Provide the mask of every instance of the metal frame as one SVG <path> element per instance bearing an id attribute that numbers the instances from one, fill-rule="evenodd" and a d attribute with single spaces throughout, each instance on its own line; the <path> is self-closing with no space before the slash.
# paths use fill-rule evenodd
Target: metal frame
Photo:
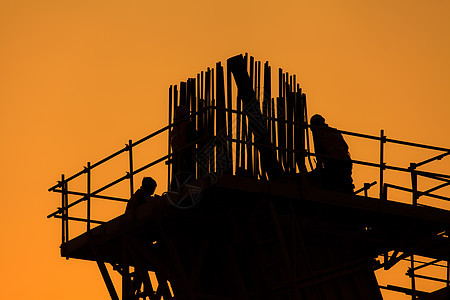
<path id="1" fill-rule="evenodd" d="M 306 161 L 312 168 L 311 160 L 316 154 L 311 151 L 309 145 L 309 129 L 305 95 L 296 81 L 296 77 L 278 70 L 279 97 L 272 99 L 271 76 L 271 68 L 267 61 L 261 71 L 261 63 L 246 55 L 242 59 L 249 72 L 248 79 L 236 69 L 236 61 L 227 61 L 225 87 L 224 69 L 220 63 L 216 64 L 216 73 L 212 67 L 181 84 L 179 91 L 177 85 L 169 87 L 169 116 L 168 125 L 135 142 L 129 140 L 126 146 L 94 164 L 88 163 L 81 171 L 67 178 L 63 174 L 60 181 L 48 190 L 61 194 L 61 207 L 47 217 L 61 219 L 62 245 L 69 241 L 69 221 L 86 222 L 86 233 L 91 230 L 94 225 L 103 224 L 109 220 L 93 220 L 91 209 L 93 201 L 97 199 L 126 202 L 127 199 L 99 194 L 125 180 L 129 180 L 131 196 L 134 191 L 134 176 L 160 163 L 166 163 L 168 167 L 167 171 L 168 189 L 175 170 L 171 169 L 172 159 L 185 149 L 192 148 L 197 155 L 195 171 L 195 178 L 213 174 L 220 177 L 220 171 L 229 174 L 242 175 L 242 170 L 246 171 L 245 175 L 267 181 L 271 175 L 264 162 L 269 152 L 276 153 L 284 175 L 307 172 Z M 351 160 L 354 164 L 379 168 L 379 203 L 388 198 L 388 189 L 396 189 L 411 193 L 413 206 L 420 206 L 419 199 L 425 196 L 448 201 L 449 197 L 433 194 L 437 190 L 450 185 L 450 176 L 446 175 L 418 170 L 418 168 L 450 155 L 450 149 L 387 138 L 383 130 L 376 136 L 347 131 L 339 130 L 344 135 L 379 141 L 380 157 L 379 162 L 369 162 L 361 160 Z M 134 273 L 128 273 L 129 266 L 116 266 L 123 276 L 125 283 L 130 285 L 126 293 L 135 297 L 122 299 L 137 299 L 142 296 L 147 296 L 151 299 L 170 298 L 167 286 L 163 284 L 161 290 L 153 289 L 143 269 L 138 266 Z M 388 165 L 385 161 L 385 145 L 389 143 L 442 152 L 418 163 L 413 163 L 407 168 Z M 129 167 L 125 175 L 92 192 L 92 171 L 124 153 L 128 154 Z M 415 286 L 415 277 L 443 282 L 449 285 L 449 276 L 444 280 L 414 273 L 418 270 L 437 262 L 426 263 L 416 266 L 417 261 L 412 253 L 394 254 L 389 257 L 387 248 L 383 266 L 387 269 L 410 256 L 411 267 L 407 274 L 412 279 L 412 289 L 389 286 L 385 288 L 411 294 L 413 299 L 422 294 Z M 168 154 L 136 169 L 133 162 L 134 148 L 163 134 L 168 134 Z M 186 121 L 192 122 L 200 136 L 175 152 L 170 145 L 170 131 L 176 126 Z M 384 173 L 387 169 L 411 174 L 411 188 L 385 182 Z M 123 240 L 136 264 L 141 266 L 145 250 L 134 241 Z M 86 174 L 86 192 L 69 190 L 68 183 Z M 186 105 L 191 112 L 187 120 L 174 121 L 174 110 L 179 105 Z M 418 181 L 422 177 L 431 178 L 443 182 L 436 186 L 423 191 L 419 190 Z M 69 209 L 85 201 L 87 205 L 86 217 L 69 216 Z M 118 299 L 109 283 L 107 271 L 100 257 L 97 262 L 113 299 Z M 356 194 L 363 192 L 367 198 L 369 189 L 378 183 L 375 181 L 357 190 Z M 234 84 L 232 78 L 234 78 L 241 94 L 233 97 Z M 259 117 L 266 131 L 260 131 L 255 122 Z M 138 282 L 143 283 L 144 289 L 143 294 L 137 291 Z M 225 159 L 230 162 L 225 169 L 221 168 Z M 69 196 L 82 196 L 71 202 Z M 286 265 L 290 265 L 289 257 L 284 256 Z M 447 261 L 447 274 L 450 274 L 450 269 Z M 263 88 L 261 88 L 261 78 L 263 78 Z"/>

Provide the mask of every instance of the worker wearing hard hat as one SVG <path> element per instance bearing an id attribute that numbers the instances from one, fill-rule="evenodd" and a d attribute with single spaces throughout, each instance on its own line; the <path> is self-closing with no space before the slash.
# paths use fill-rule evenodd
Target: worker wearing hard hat
<path id="1" fill-rule="evenodd" d="M 310 122 L 312 132 L 317 163 L 315 171 L 319 174 L 323 187 L 327 189 L 338 190 L 352 193 L 354 188 L 352 177 L 352 162 L 349 152 L 349 148 L 342 135 L 337 129 L 330 127 L 325 123 L 325 119 L 321 115 L 317 114 L 312 116 Z"/>

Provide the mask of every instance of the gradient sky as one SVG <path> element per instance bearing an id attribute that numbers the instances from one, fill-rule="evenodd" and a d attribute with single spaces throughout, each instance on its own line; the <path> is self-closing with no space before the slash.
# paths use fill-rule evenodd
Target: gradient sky
<path id="1" fill-rule="evenodd" d="M 120 148 L 130 139 L 136 140 L 167 124 L 167 88 L 228 57 L 247 52 L 262 61 L 269 60 L 274 69 L 280 67 L 297 75 L 307 97 L 310 115 L 321 112 L 331 126 L 377 135 L 382 128 L 389 137 L 445 147 L 449 147 L 450 111 L 450 2 L 446 0 L 419 1 L 415 0 L 341 1 L 170 1 L 164 2 L 145 0 L 113 1 L 0 0 L 0 150 L 2 205 L 0 212 L 2 243 L 0 249 L 0 299 L 108 299 L 108 294 L 95 263 L 64 259 L 59 256 L 60 222 L 45 217 L 59 205 L 59 197 L 46 191 L 64 173 L 69 175 L 79 171 L 88 160 L 94 162 Z M 365 146 L 358 147 L 350 145 L 354 157 L 364 153 Z M 167 146 L 160 142 L 152 148 L 155 153 L 163 153 Z M 390 158 L 404 157 L 404 150 L 396 150 Z M 400 295 L 389 293 L 390 299 L 406 299 Z M 359 184 L 377 178 L 354 180 Z M 448 163 L 439 171 L 444 173 L 450 168 Z M 162 194 L 164 184 L 159 185 L 157 192 Z"/>

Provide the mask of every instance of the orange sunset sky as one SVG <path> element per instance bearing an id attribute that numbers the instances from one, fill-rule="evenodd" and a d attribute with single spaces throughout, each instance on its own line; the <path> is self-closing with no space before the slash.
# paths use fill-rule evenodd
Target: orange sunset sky
<path id="1" fill-rule="evenodd" d="M 108 299 L 108 293 L 95 263 L 61 258 L 59 252 L 61 222 L 45 217 L 60 205 L 58 195 L 47 191 L 64 173 L 70 175 L 80 171 L 87 161 L 94 162 L 123 147 L 129 139 L 136 140 L 167 124 L 168 87 L 236 54 L 247 52 L 262 61 L 269 60 L 274 70 L 279 67 L 296 75 L 308 99 L 309 114 L 322 113 L 330 125 L 342 129 L 376 135 L 383 129 L 388 137 L 450 148 L 450 125 L 450 0 L 309 1 L 164 1 L 141 0 L 118 1 L 88 0 L 0 0 L 0 120 L 1 124 L 0 173 L 1 196 L 0 299 Z M 376 174 L 355 170 L 356 186 L 378 179 Z M 148 158 L 155 159 L 168 148 L 165 140 L 149 147 Z M 349 139 L 353 157 L 363 157 L 367 147 Z M 403 158 L 410 153 L 400 147 L 387 154 L 387 158 Z M 157 173 L 158 193 L 164 192 L 166 175 Z M 448 174 L 450 164 L 444 159 L 440 168 L 430 170 Z M 409 299 L 400 293 L 384 293 L 386 299 Z M 408 162 L 401 160 L 397 165 L 406 166 Z M 419 152 L 416 157 L 429 156 Z M 407 279 L 398 284 L 408 285 Z M 396 274 L 388 278 L 396 281 Z"/>

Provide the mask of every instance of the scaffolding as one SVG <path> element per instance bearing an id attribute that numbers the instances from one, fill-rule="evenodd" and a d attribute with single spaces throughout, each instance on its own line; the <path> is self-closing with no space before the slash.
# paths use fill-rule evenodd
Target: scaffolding
<path id="1" fill-rule="evenodd" d="M 246 55 L 228 59 L 226 71 L 220 62 L 193 78 L 169 88 L 169 116 L 168 125 L 135 142 L 129 140 L 125 147 L 95 163 L 88 162 L 80 172 L 68 177 L 63 174 L 60 181 L 48 190 L 61 194 L 61 206 L 47 217 L 61 219 L 62 256 L 96 261 L 112 299 L 119 299 L 104 262 L 112 264 L 122 277 L 122 299 L 235 299 L 237 295 L 242 299 L 335 299 L 357 297 L 368 299 L 381 299 L 380 288 L 408 294 L 414 299 L 437 299 L 439 293 L 448 293 L 450 280 L 448 229 L 450 213 L 420 199 L 450 200 L 434 192 L 450 185 L 450 176 L 422 170 L 423 166 L 450 155 L 450 149 L 388 138 L 382 129 L 378 136 L 339 130 L 342 135 L 378 142 L 379 160 L 375 162 L 352 158 L 352 164 L 376 169 L 379 174 L 377 180 L 365 184 L 352 195 L 324 190 L 308 181 L 307 173 L 314 168 L 314 157 L 318 155 L 311 150 L 306 98 L 295 76 L 278 69 L 278 96 L 273 98 L 271 66 Z M 104 220 L 92 218 L 93 202 L 106 200 L 126 204 L 129 198 L 103 194 L 106 190 L 128 181 L 130 197 L 134 192 L 134 181 L 137 175 L 156 166 L 167 164 L 167 191 L 160 197 L 158 209 L 150 205 L 133 218 L 123 215 Z M 403 167 L 386 162 L 386 146 L 391 144 L 437 152 L 429 158 Z M 387 271 L 402 260 L 411 263 L 406 275 L 411 279 L 411 287 L 377 286 L 373 271 L 383 268 Z M 93 188 L 92 171 L 124 156 L 129 164 L 123 175 L 98 188 Z M 141 166 L 135 166 L 134 157 L 138 147 L 162 137 L 168 138 L 167 154 Z M 384 180 L 387 170 L 410 175 L 410 187 Z M 416 284 L 418 278 L 443 283 L 443 290 L 433 293 L 419 289 Z M 390 189 L 410 193 L 411 204 L 396 202 L 389 194 Z M 182 127 L 193 132 L 181 145 L 174 147 L 174 133 Z M 447 270 L 444 278 L 429 276 L 416 271 L 436 266 Z M 71 222 L 86 223 L 85 230 L 73 238 L 68 235 Z M 203 224 L 210 224 L 221 238 L 212 242 Z M 440 183 L 422 190 L 419 183 L 421 178 L 431 179 Z M 83 180 L 85 184 L 83 191 L 68 188 L 76 180 Z M 84 217 L 68 212 L 81 205 L 86 205 Z M 175 115 L 179 107 L 186 107 L 190 113 L 181 119 Z M 368 190 L 378 184 L 378 197 L 369 197 Z M 355 284 L 366 287 L 366 292 L 351 290 Z M 184 227 L 196 230 L 196 235 L 186 231 Z M 347 220 L 337 219 L 336 215 L 347 216 Z M 253 262 L 253 253 L 262 252 Z M 232 286 L 233 293 L 225 290 L 225 286 Z M 230 238 L 235 248 L 227 247 Z M 320 219 L 311 226 L 312 217 Z M 179 248 L 190 248 L 181 254 Z M 224 261 L 216 260 L 217 256 L 225 257 Z M 172 270 L 164 265 L 169 260 Z M 212 266 L 223 271 L 219 275 Z M 258 264 L 267 268 L 259 271 Z M 157 278 L 158 286 L 151 282 Z M 243 229 L 242 234 L 235 227 Z M 243 262 L 241 256 L 249 260 Z"/>

